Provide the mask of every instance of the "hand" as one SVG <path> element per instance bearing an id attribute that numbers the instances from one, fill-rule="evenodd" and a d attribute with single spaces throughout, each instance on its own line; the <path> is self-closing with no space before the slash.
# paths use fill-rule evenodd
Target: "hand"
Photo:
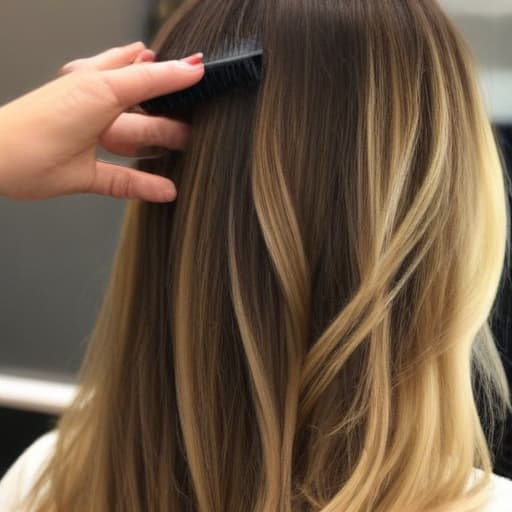
<path id="1" fill-rule="evenodd" d="M 124 112 L 144 100 L 190 87 L 201 79 L 204 71 L 200 53 L 179 61 L 151 62 L 155 55 L 140 42 L 120 48 L 114 48 L 92 58 L 73 61 L 61 69 L 61 77 L 0 108 L 0 194 L 15 199 L 41 199 L 73 193 L 94 193 L 123 198 L 136 198 L 156 202 L 172 201 L 176 196 L 175 185 L 167 178 L 95 160 L 98 144 L 110 151 L 121 155 L 134 156 L 138 148 L 146 146 L 160 146 L 172 149 L 183 149 L 186 143 L 189 127 L 179 121 Z"/>

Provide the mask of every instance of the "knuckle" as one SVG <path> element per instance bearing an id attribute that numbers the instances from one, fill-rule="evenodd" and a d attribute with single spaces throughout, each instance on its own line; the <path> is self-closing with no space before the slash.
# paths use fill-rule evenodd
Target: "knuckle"
<path id="1" fill-rule="evenodd" d="M 122 193 L 123 193 L 122 197 L 125 198 L 130 198 L 132 193 L 133 184 L 133 180 L 130 174 L 126 174 L 123 176 L 122 183 Z"/>
<path id="2" fill-rule="evenodd" d="M 137 67 L 142 87 L 149 90 L 155 81 L 155 75 L 150 65 L 142 64 Z"/>
<path id="3" fill-rule="evenodd" d="M 141 128 L 139 144 L 150 144 L 154 143 L 159 140 L 159 131 L 156 123 L 152 123 L 148 121 L 146 121 Z"/>
<path id="4" fill-rule="evenodd" d="M 131 175 L 127 173 L 123 173 L 121 174 L 112 176 L 109 183 L 109 187 L 108 191 L 111 196 L 119 198 L 130 198 L 133 190 L 133 179 Z"/>
<path id="5" fill-rule="evenodd" d="M 162 146 L 172 149 L 181 149 L 185 148 L 190 134 L 189 127 L 178 122 L 174 122 L 171 120 L 166 120 L 161 126 L 161 138 Z"/>
<path id="6" fill-rule="evenodd" d="M 109 177 L 106 188 L 105 193 L 110 196 L 115 197 L 116 185 L 115 187 L 116 179 L 114 175 L 113 175 Z"/>
<path id="7" fill-rule="evenodd" d="M 74 64 L 72 63 L 68 63 L 60 67 L 57 73 L 57 76 L 62 76 L 67 74 L 73 71 L 74 69 Z"/>
<path id="8" fill-rule="evenodd" d="M 102 82 L 103 87 L 104 87 L 113 100 L 117 109 L 120 111 L 124 111 L 126 107 L 126 99 L 122 93 L 117 87 L 115 87 L 107 73 L 102 73 L 98 75 Z"/>
<path id="9" fill-rule="evenodd" d="M 58 76 L 60 76 L 83 69 L 86 67 L 84 59 L 76 59 L 65 64 L 60 68 L 58 72 Z"/>
<path id="10" fill-rule="evenodd" d="M 138 67 L 138 72 L 140 76 L 142 82 L 149 84 L 152 84 L 155 78 L 154 74 L 151 67 L 146 64 L 143 65 Z"/>

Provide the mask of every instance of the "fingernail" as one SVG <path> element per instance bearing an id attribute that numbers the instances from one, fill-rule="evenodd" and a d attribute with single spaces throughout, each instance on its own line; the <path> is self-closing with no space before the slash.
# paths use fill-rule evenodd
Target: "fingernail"
<path id="1" fill-rule="evenodd" d="M 131 49 L 140 48 L 144 49 L 146 48 L 145 43 L 141 41 L 136 41 L 138 42 L 131 43 L 125 46 L 125 49 Z"/>
<path id="2" fill-rule="evenodd" d="M 155 52 L 151 50 L 144 50 L 139 57 L 141 62 L 149 62 L 154 60 L 155 58 Z"/>
<path id="3" fill-rule="evenodd" d="M 172 185 L 166 188 L 168 189 L 165 192 L 165 197 L 166 201 L 171 202 L 175 200 L 177 195 L 177 193 L 176 188 Z"/>
<path id="4" fill-rule="evenodd" d="M 203 58 L 204 56 L 202 52 L 199 52 L 184 58 L 180 61 L 185 62 L 192 65 L 200 64 L 203 62 Z"/>
<path id="5" fill-rule="evenodd" d="M 169 61 L 175 66 L 181 68 L 188 71 L 195 71 L 204 67 L 204 63 L 200 62 L 191 64 L 188 62 L 184 60 L 177 60 L 173 61 Z"/>

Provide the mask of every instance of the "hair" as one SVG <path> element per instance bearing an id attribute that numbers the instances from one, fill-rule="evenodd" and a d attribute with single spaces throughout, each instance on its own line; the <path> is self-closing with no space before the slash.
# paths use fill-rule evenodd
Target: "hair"
<path id="1" fill-rule="evenodd" d="M 256 91 L 233 91 L 202 106 L 194 115 L 189 145 L 184 153 L 170 151 L 145 169 L 171 178 L 177 183 L 178 201 L 162 205 L 130 200 L 105 300 L 88 346 L 77 397 L 59 421 L 55 452 L 32 494 L 39 511 L 199 511 L 445 512 L 478 511 L 487 500 L 494 459 L 485 432 L 510 409 L 509 390 L 489 323 L 506 262 L 509 218 L 505 176 L 493 132 L 483 105 L 471 53 L 456 29 L 434 0 L 188 0 L 162 29 L 155 42 L 158 60 L 176 58 L 199 50 L 211 55 L 255 37 L 265 50 L 262 82 Z M 478 377 L 488 414 L 479 419 L 474 381 Z M 481 477 L 468 485 L 476 467 Z"/>

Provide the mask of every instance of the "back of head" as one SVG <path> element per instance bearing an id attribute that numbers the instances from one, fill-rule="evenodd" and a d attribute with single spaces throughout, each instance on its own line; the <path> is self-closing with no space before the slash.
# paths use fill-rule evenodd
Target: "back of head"
<path id="1" fill-rule="evenodd" d="M 89 347 L 79 397 L 61 421 L 58 451 L 49 468 L 53 484 L 48 500 L 60 504 L 58 510 L 209 511 L 470 511 L 481 506 L 492 463 L 474 403 L 471 376 L 479 368 L 487 397 L 507 401 L 507 386 L 487 322 L 500 281 L 506 248 L 507 212 L 502 168 L 477 87 L 470 55 L 457 32 L 433 0 L 196 0 L 187 2 L 160 32 L 156 42 L 159 59 L 178 58 L 198 50 L 212 56 L 256 38 L 264 49 L 263 79 L 257 91 L 236 91 L 205 103 L 194 115 L 190 144 L 183 155 L 171 152 L 149 169 L 177 182 L 178 202 L 166 205 L 131 202 L 107 296 Z M 474 465 L 487 470 L 486 478 L 465 495 L 465 487 Z"/>

